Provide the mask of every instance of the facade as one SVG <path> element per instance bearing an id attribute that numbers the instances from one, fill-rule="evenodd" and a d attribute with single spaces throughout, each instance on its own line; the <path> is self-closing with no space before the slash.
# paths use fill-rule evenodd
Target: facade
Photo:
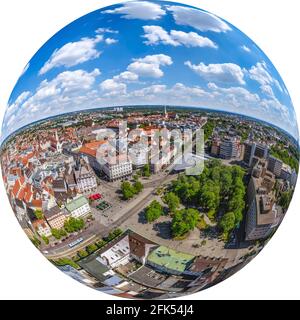
<path id="1" fill-rule="evenodd" d="M 52 229 L 62 229 L 66 220 L 66 217 L 62 210 L 57 206 L 55 206 L 49 210 L 44 212 L 44 215 L 46 220 L 51 228 Z"/>
<path id="2" fill-rule="evenodd" d="M 51 230 L 49 225 L 43 220 L 37 220 L 33 222 L 33 226 L 36 231 L 41 237 L 46 236 L 44 237 L 48 237 L 52 236 Z"/>
<path id="3" fill-rule="evenodd" d="M 129 245 L 131 257 L 138 261 L 144 265 L 146 262 L 146 257 L 147 257 L 149 253 L 151 248 L 152 248 L 158 245 L 155 243 L 143 237 L 138 234 L 131 232 L 129 234 Z"/>
<path id="4" fill-rule="evenodd" d="M 91 211 L 88 201 L 84 196 L 82 196 L 75 199 L 66 204 L 66 208 L 69 214 L 74 218 L 81 218 L 89 214 Z"/>
<path id="5" fill-rule="evenodd" d="M 280 177 L 281 179 L 291 182 L 292 171 L 290 167 L 290 166 L 284 164 L 282 167 Z"/>
<path id="6" fill-rule="evenodd" d="M 244 146 L 244 156 L 243 160 L 249 167 L 251 166 L 254 155 L 255 149 L 255 145 L 252 143 L 245 143 Z"/>
<path id="7" fill-rule="evenodd" d="M 256 157 L 266 159 L 268 156 L 268 147 L 266 145 L 260 144 L 255 144 L 255 155 Z"/>
<path id="8" fill-rule="evenodd" d="M 127 177 L 131 176 L 133 171 L 132 162 L 125 157 L 122 157 L 118 156 L 115 162 L 112 162 L 108 159 L 103 159 L 101 166 L 102 171 L 107 177 L 109 181 L 114 181 Z"/>
<path id="9" fill-rule="evenodd" d="M 73 170 L 69 170 L 65 176 L 66 181 L 68 189 L 69 190 L 73 192 L 76 190 L 77 186 L 75 178 L 75 174 Z"/>
<path id="10" fill-rule="evenodd" d="M 239 140 L 234 138 L 225 138 L 220 144 L 220 157 L 224 159 L 228 159 L 237 158 L 239 155 Z"/>
<path id="11" fill-rule="evenodd" d="M 281 175 L 283 164 L 284 163 L 280 160 L 272 156 L 270 156 L 268 160 L 268 170 L 275 174 L 277 176 L 275 177 L 280 177 Z"/>
<path id="12" fill-rule="evenodd" d="M 97 261 L 98 261 L 104 265 L 111 268 L 116 268 L 121 265 L 125 265 L 129 262 L 130 256 L 129 239 L 128 234 L 120 239 L 117 239 L 117 241 L 114 241 L 100 253 L 98 259 L 97 257 Z"/>
<path id="13" fill-rule="evenodd" d="M 253 158 L 256 157 L 262 159 L 267 159 L 269 150 L 268 151 L 268 147 L 266 145 L 258 144 L 250 142 L 246 142 L 244 145 L 244 156 L 243 161 L 250 167 L 252 166 Z"/>
<path id="14" fill-rule="evenodd" d="M 246 223 L 246 239 L 251 241 L 264 239 L 268 237 L 272 232 L 275 227 L 280 223 L 282 215 L 281 208 L 277 206 L 274 201 L 272 194 L 268 194 L 267 191 L 260 187 L 259 179 L 252 177 L 249 184 L 247 192 L 248 200 L 248 209 Z"/>
<path id="15" fill-rule="evenodd" d="M 291 175 L 290 182 L 292 187 L 294 188 L 296 186 L 297 180 L 298 176 L 297 178 L 297 173 L 295 169 L 293 169 Z"/>
<path id="16" fill-rule="evenodd" d="M 134 167 L 135 168 L 140 168 L 147 164 L 148 162 L 148 154 L 149 156 L 148 148 L 144 148 L 134 147 L 129 150 L 129 156 Z"/>
<path id="17" fill-rule="evenodd" d="M 214 138 L 212 142 L 211 153 L 214 156 L 218 156 L 220 153 L 220 143 L 221 143 L 219 138 Z"/>
<path id="18" fill-rule="evenodd" d="M 79 170 L 75 170 L 75 174 L 77 186 L 77 191 L 82 194 L 91 193 L 95 191 L 97 187 L 97 182 L 96 177 L 93 171 L 89 165 L 85 163 L 86 164 L 81 163 L 78 169 Z"/>

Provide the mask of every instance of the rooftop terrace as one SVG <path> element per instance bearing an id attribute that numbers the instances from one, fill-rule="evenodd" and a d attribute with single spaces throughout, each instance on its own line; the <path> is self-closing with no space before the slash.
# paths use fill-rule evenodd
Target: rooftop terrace
<path id="1" fill-rule="evenodd" d="M 188 254 L 182 253 L 168 248 L 163 246 L 160 246 L 160 247 L 153 251 L 148 257 L 148 261 L 168 269 L 177 271 L 178 272 L 184 272 L 189 265 L 194 260 L 195 256 Z"/>

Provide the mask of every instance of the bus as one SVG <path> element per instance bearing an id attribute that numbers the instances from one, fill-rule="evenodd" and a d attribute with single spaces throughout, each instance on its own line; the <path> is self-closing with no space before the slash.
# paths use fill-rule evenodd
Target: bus
<path id="1" fill-rule="evenodd" d="M 76 240 L 68 245 L 70 248 L 73 248 L 83 242 L 83 238 L 80 238 Z"/>

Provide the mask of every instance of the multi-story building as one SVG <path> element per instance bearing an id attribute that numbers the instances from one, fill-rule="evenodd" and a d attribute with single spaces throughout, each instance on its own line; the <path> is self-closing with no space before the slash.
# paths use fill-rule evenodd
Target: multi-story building
<path id="1" fill-rule="evenodd" d="M 244 145 L 244 156 L 243 161 L 249 166 L 251 166 L 252 162 L 254 156 L 255 148 L 253 143 L 249 143 L 247 141 Z"/>
<path id="2" fill-rule="evenodd" d="M 268 147 L 266 145 L 260 144 L 255 144 L 255 151 L 254 155 L 257 157 L 262 159 L 266 159 L 268 156 Z"/>
<path id="3" fill-rule="evenodd" d="M 50 237 L 52 235 L 50 227 L 45 220 L 35 220 L 32 224 L 37 233 L 42 237 L 44 236 L 46 237 Z"/>
<path id="4" fill-rule="evenodd" d="M 60 193 L 61 192 L 67 192 L 67 185 L 65 179 L 61 178 L 59 178 L 53 181 L 53 191 L 56 192 Z"/>
<path id="5" fill-rule="evenodd" d="M 144 265 L 146 262 L 146 258 L 148 255 L 150 251 L 150 249 L 155 247 L 158 245 L 153 242 L 133 232 L 129 232 L 129 239 L 128 237 L 130 251 L 131 257 L 138 261 Z"/>
<path id="6" fill-rule="evenodd" d="M 284 163 L 280 160 L 272 156 L 271 155 L 268 159 L 268 170 L 275 174 L 276 177 L 280 177 L 281 175 L 283 164 Z"/>
<path id="7" fill-rule="evenodd" d="M 130 253 L 129 240 L 128 235 L 125 235 L 125 236 L 115 240 L 111 242 L 108 246 L 104 247 L 104 249 L 99 251 L 97 261 L 108 267 L 115 268 L 122 265 L 126 265 L 130 260 Z"/>
<path id="8" fill-rule="evenodd" d="M 291 182 L 291 178 L 292 172 L 291 167 L 285 164 L 283 164 L 282 167 L 280 177 L 281 179 Z"/>
<path id="9" fill-rule="evenodd" d="M 266 145 L 258 144 L 250 142 L 246 142 L 244 145 L 244 156 L 243 161 L 250 167 L 252 166 L 252 162 L 254 157 L 256 157 L 262 159 L 267 159 L 268 155 L 268 148 Z"/>
<path id="10" fill-rule="evenodd" d="M 240 142 L 238 139 L 234 138 L 225 138 L 220 144 L 220 157 L 224 159 L 228 159 L 237 158 L 239 155 L 239 150 Z"/>
<path id="11" fill-rule="evenodd" d="M 146 264 L 159 271 L 160 272 L 176 275 L 189 274 L 188 270 L 195 258 L 195 256 L 188 254 L 182 253 L 169 248 L 168 247 L 160 246 L 152 251 L 148 256 Z"/>
<path id="12" fill-rule="evenodd" d="M 84 156 L 87 158 L 90 165 L 96 173 L 100 173 L 101 171 L 101 164 L 98 158 L 101 158 L 102 150 L 102 149 L 107 150 L 105 149 L 107 148 L 102 146 L 107 145 L 107 141 L 101 140 L 100 141 L 96 141 L 88 143 L 82 146 L 79 151 L 79 154 Z"/>
<path id="13" fill-rule="evenodd" d="M 110 181 L 114 181 L 127 177 L 131 176 L 133 171 L 132 163 L 129 159 L 128 161 L 127 155 L 120 155 L 122 156 L 118 156 L 114 159 L 113 160 L 109 158 L 103 158 L 101 162 L 101 167 L 102 171 L 107 177 Z"/>
<path id="14" fill-rule="evenodd" d="M 89 214 L 91 211 L 88 200 L 83 196 L 81 196 L 73 200 L 66 204 L 66 208 L 71 217 L 76 218 L 81 218 Z"/>
<path id="15" fill-rule="evenodd" d="M 77 190 L 78 192 L 83 194 L 90 193 L 96 190 L 97 186 L 97 182 L 96 177 L 93 170 L 92 169 L 87 163 L 83 162 L 81 162 L 78 169 L 76 170 L 75 171 L 75 175 L 77 186 Z"/>
<path id="16" fill-rule="evenodd" d="M 67 184 L 68 190 L 72 191 L 72 192 L 76 191 L 77 187 L 77 184 L 75 179 L 75 175 L 74 171 L 72 167 L 67 167 L 66 171 L 65 178 Z"/>
<path id="17" fill-rule="evenodd" d="M 298 176 L 297 178 L 297 173 L 295 169 L 293 169 L 291 175 L 290 181 L 291 187 L 295 188 L 294 187 L 296 186 L 297 180 Z"/>
<path id="18" fill-rule="evenodd" d="M 129 156 L 132 163 L 135 168 L 140 168 L 147 164 L 149 162 L 148 158 L 149 156 L 149 152 L 147 147 L 143 147 L 135 146 L 129 150 Z"/>
<path id="19" fill-rule="evenodd" d="M 258 240 L 267 238 L 271 234 L 274 229 L 280 222 L 282 218 L 282 212 L 281 208 L 275 204 L 274 197 L 272 193 L 268 193 L 266 189 L 261 186 L 260 178 L 251 177 L 247 192 L 248 202 L 248 209 L 246 223 L 246 240 Z"/>
<path id="20" fill-rule="evenodd" d="M 214 156 L 218 156 L 220 153 L 220 144 L 221 142 L 219 138 L 214 138 L 212 142 L 211 150 L 211 154 Z"/>
<path id="21" fill-rule="evenodd" d="M 44 215 L 46 220 L 51 228 L 52 229 L 62 229 L 66 220 L 66 217 L 62 210 L 57 206 L 54 207 L 44 212 Z"/>

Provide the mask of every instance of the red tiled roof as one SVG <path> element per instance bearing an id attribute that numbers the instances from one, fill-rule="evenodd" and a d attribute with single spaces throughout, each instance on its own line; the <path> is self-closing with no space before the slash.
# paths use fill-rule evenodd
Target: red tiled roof
<path id="1" fill-rule="evenodd" d="M 15 183 L 13 188 L 12 190 L 12 194 L 15 199 L 18 195 L 25 182 L 25 178 L 24 177 L 20 177 Z"/>
<path id="2" fill-rule="evenodd" d="M 36 208 L 42 208 L 42 200 L 32 200 L 31 205 Z"/>
<path id="3" fill-rule="evenodd" d="M 78 151 L 81 153 L 86 154 L 91 156 L 96 157 L 97 151 L 86 147 L 85 146 L 83 147 Z"/>

